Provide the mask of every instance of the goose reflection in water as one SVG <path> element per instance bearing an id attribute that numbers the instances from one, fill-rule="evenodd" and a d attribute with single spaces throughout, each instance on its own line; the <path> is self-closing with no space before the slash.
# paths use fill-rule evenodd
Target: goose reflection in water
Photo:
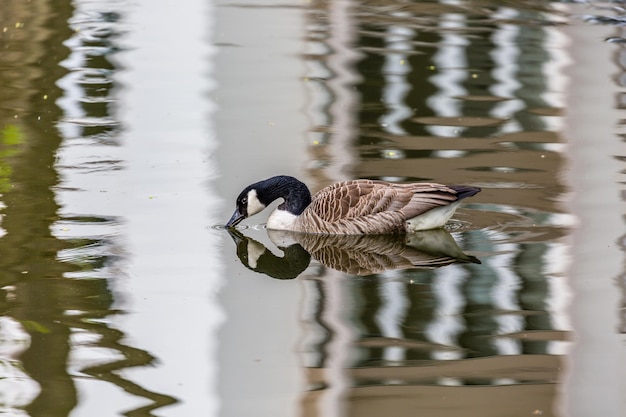
<path id="1" fill-rule="evenodd" d="M 481 263 L 476 257 L 464 253 L 449 232 L 443 229 L 438 229 L 403 235 L 324 235 L 306 234 L 284 231 L 268 230 L 268 234 L 273 243 L 285 254 L 281 257 L 276 255 L 261 243 L 243 234 L 232 227 L 228 231 L 236 244 L 238 257 L 247 268 L 277 279 L 294 279 L 309 266 L 311 257 L 325 266 L 351 275 L 366 276 L 384 272 L 388 270 L 407 269 L 433 269 L 456 263 Z"/>

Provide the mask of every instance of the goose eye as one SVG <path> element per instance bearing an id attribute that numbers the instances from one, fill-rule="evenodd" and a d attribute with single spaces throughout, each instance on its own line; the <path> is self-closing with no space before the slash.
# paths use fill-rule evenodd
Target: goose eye
<path id="1" fill-rule="evenodd" d="M 242 198 L 241 203 L 243 205 L 247 205 L 248 200 L 247 197 L 243 197 L 245 198 Z"/>

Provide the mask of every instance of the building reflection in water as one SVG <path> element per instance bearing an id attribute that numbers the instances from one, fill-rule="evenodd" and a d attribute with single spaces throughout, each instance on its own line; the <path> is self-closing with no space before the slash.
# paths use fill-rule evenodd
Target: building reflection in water
<path id="1" fill-rule="evenodd" d="M 434 270 L 390 271 L 368 277 L 346 275 L 315 263 L 302 275 L 308 301 L 302 311 L 305 334 L 301 349 L 310 389 L 302 400 L 302 415 L 413 415 L 420 410 L 431 415 L 557 415 L 555 404 L 570 327 L 564 311 L 568 293 L 564 280 L 567 263 L 565 240 L 573 220 L 561 204 L 567 189 L 562 179 L 564 144 L 561 135 L 563 96 L 561 70 L 565 64 L 564 41 L 557 28 L 563 17 L 545 2 L 523 11 L 502 7 L 495 1 L 473 10 L 451 4 L 354 2 L 335 4 L 314 1 L 309 11 L 307 88 L 310 96 L 309 114 L 314 125 L 309 134 L 312 165 L 308 172 L 317 189 L 337 179 L 363 177 L 402 181 L 418 180 L 479 185 L 484 191 L 461 209 L 451 230 L 463 250 L 478 256 L 483 264 L 453 265 Z M 347 9 L 349 21 L 342 24 Z"/>
<path id="2" fill-rule="evenodd" d="M 626 85 L 626 48 L 622 47 L 616 52 L 614 61 L 620 72 L 614 79 L 616 84 L 622 88 Z M 620 333 L 626 333 L 626 272 L 623 272 L 619 279 L 623 299 L 622 300 L 620 320 Z M 616 108 L 622 111 L 626 109 L 626 94 L 622 93 L 617 96 Z M 616 37 L 612 40 L 622 40 L 626 39 L 626 35 L 621 27 L 616 32 Z M 626 138 L 624 134 L 625 121 L 622 119 L 618 127 L 622 141 Z M 622 236 L 619 243 L 622 252 L 626 251 L 626 236 Z M 617 155 L 617 159 L 623 162 L 626 158 L 626 155 Z M 622 189 L 621 194 L 622 201 L 626 201 L 626 193 Z"/>
<path id="3" fill-rule="evenodd" d="M 123 343 L 123 333 L 110 325 L 112 317 L 120 313 L 114 305 L 113 283 L 120 277 L 120 267 L 125 249 L 116 236 L 121 222 L 103 196 L 104 182 L 114 180 L 121 163 L 117 138 L 119 127 L 113 108 L 114 75 L 118 68 L 111 57 L 119 50 L 121 2 L 56 2 L 34 0 L 26 3 L 4 2 L 1 27 L 5 28 L 1 49 L 6 65 L 0 73 L 3 86 L 1 113 L 3 135 L 0 150 L 0 179 L 2 212 L 0 240 L 0 263 L 4 316 L 0 321 L 0 359 L 5 365 L 2 379 L 10 382 L 3 392 L 2 410 L 6 412 L 31 415 L 66 416 L 77 407 L 80 376 L 113 384 L 130 394 L 147 399 L 149 403 L 134 410 L 145 415 L 151 410 L 173 402 L 172 397 L 152 392 L 120 376 L 119 371 L 129 367 L 152 364 L 154 359 L 147 351 Z"/>
<path id="4" fill-rule="evenodd" d="M 563 309 L 568 297 L 564 281 L 570 216 L 561 203 L 567 190 L 562 178 L 564 145 L 561 133 L 563 42 L 557 27 L 561 19 L 555 7 L 542 1 L 525 10 L 514 10 L 493 2 L 471 10 L 448 3 L 313 2 L 307 6 L 307 76 L 310 156 L 309 181 L 317 188 L 344 178 L 366 177 L 402 181 L 422 180 L 479 185 L 484 191 L 461 209 L 450 231 L 461 248 L 483 261 L 426 269 L 389 270 L 362 277 L 314 262 L 300 275 L 306 298 L 301 311 L 303 338 L 299 347 L 308 388 L 302 399 L 302 416 L 337 416 L 427 413 L 431 415 L 557 415 L 554 406 L 570 327 Z M 0 71 L 4 86 L 1 100 L 0 187 L 2 214 L 0 235 L 2 306 L 0 357 L 9 384 L 2 407 L 35 415 L 68 415 L 78 404 L 77 384 L 84 376 L 149 401 L 129 413 L 144 414 L 177 400 L 124 378 L 119 370 L 154 364 L 153 356 L 139 346 L 130 346 L 110 319 L 119 313 L 114 283 L 123 276 L 125 247 L 116 234 L 124 222 L 102 193 L 101 181 L 115 181 L 124 161 L 119 145 L 120 125 L 113 106 L 114 74 L 121 69 L 113 57 L 119 51 L 123 2 L 56 2 L 32 0 L 24 10 L 21 3 L 4 3 L 2 52 L 13 65 Z"/>

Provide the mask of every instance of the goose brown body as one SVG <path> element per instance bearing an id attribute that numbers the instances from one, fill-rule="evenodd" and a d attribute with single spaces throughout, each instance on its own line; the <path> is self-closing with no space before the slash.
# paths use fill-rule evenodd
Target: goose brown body
<path id="1" fill-rule="evenodd" d="M 312 202 L 294 222 L 292 230 L 307 233 L 340 234 L 373 234 L 406 233 L 407 221 L 437 207 L 446 206 L 457 201 L 457 192 L 443 185 L 431 183 L 400 184 L 371 180 L 353 180 L 335 184 L 325 188 L 313 196 Z"/>
<path id="2" fill-rule="evenodd" d="M 268 229 L 287 230 L 296 232 L 322 234 L 395 234 L 441 227 L 453 214 L 460 200 L 478 193 L 480 188 L 465 186 L 450 186 L 434 183 L 397 184 L 378 180 L 354 180 L 337 183 L 322 189 L 312 197 L 304 184 L 292 177 L 280 176 L 253 184 L 242 191 L 237 201 L 238 208 L 227 226 L 232 227 L 243 219 L 260 211 L 276 199 L 281 197 L 285 200 L 270 216 L 267 223 Z"/>

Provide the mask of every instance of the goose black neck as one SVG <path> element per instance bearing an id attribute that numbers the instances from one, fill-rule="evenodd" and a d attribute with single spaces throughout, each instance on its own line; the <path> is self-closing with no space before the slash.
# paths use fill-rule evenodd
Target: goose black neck
<path id="1" fill-rule="evenodd" d="M 311 194 L 308 188 L 305 184 L 293 177 L 281 175 L 282 176 L 276 176 L 260 182 L 256 188 L 260 201 L 266 205 L 279 198 L 283 198 L 284 202 L 278 208 L 289 212 L 295 215 L 300 215 L 311 202 Z"/>

